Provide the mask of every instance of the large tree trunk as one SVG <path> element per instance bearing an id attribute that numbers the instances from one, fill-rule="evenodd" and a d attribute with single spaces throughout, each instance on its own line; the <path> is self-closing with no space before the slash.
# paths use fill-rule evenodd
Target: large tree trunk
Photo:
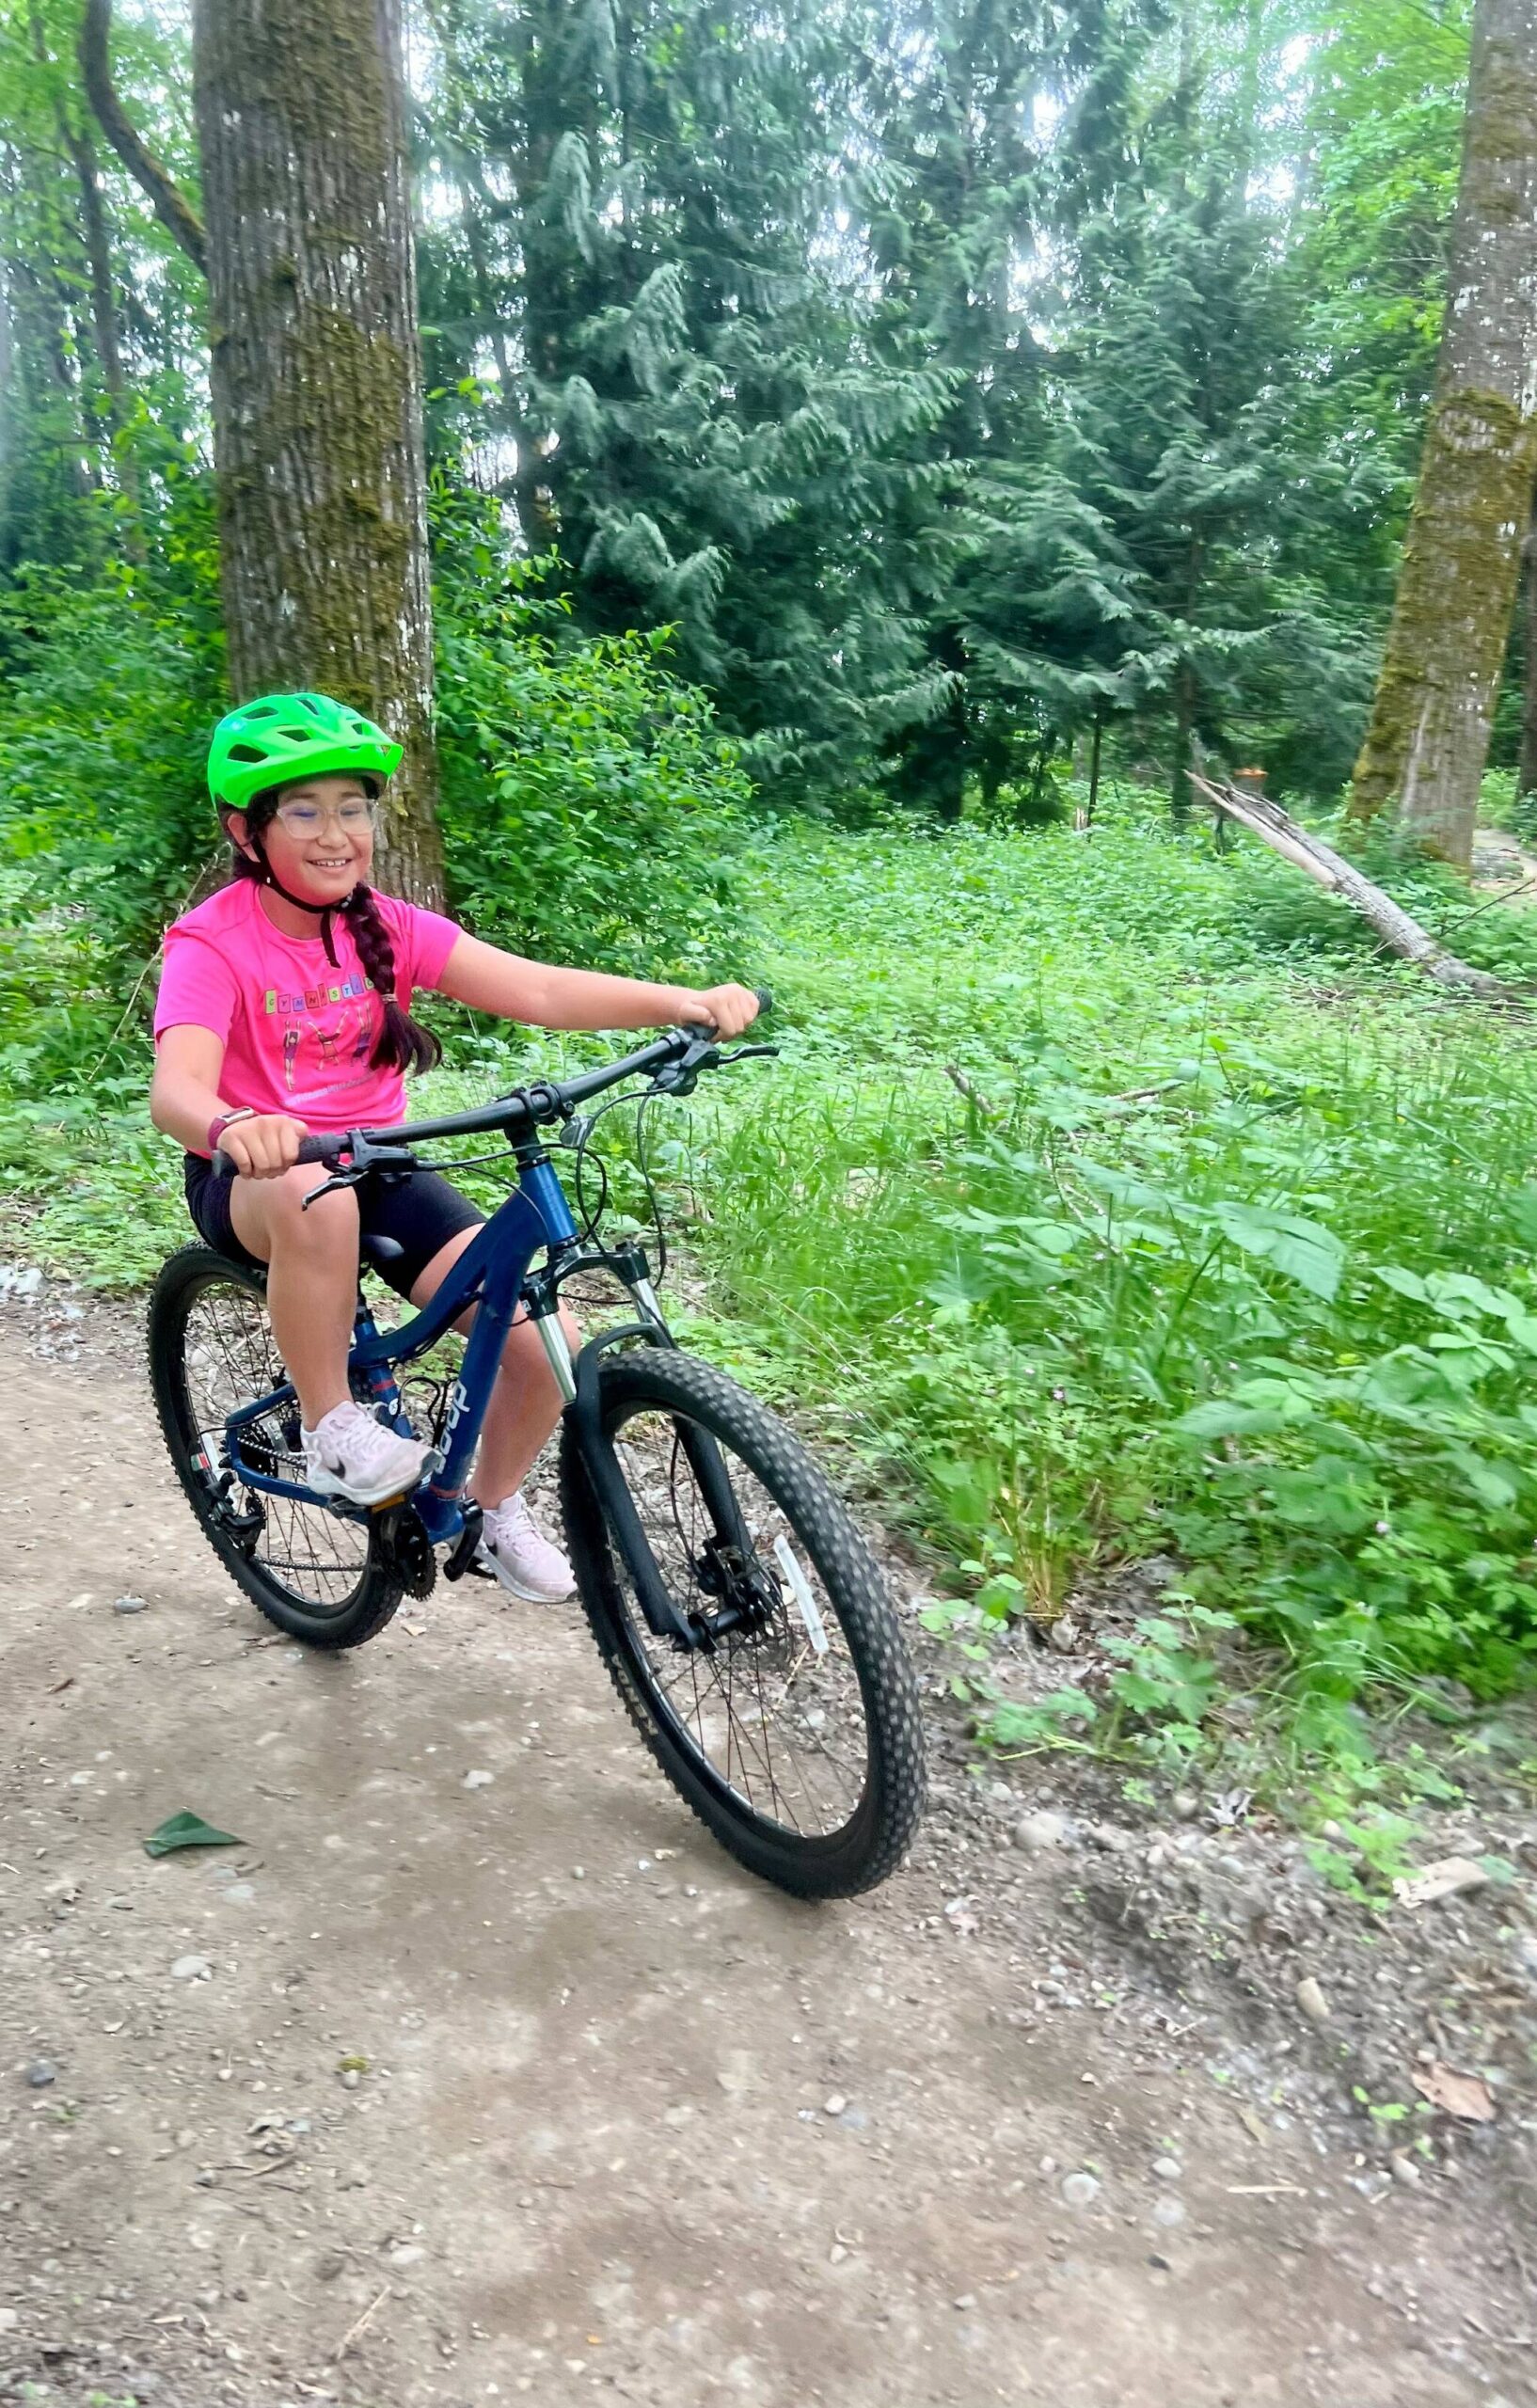
<path id="1" fill-rule="evenodd" d="M 443 881 L 432 722 L 433 662 L 416 289 L 404 124 L 400 0 L 195 0 L 194 69 L 211 296 L 211 363 L 225 613 L 234 693 L 310 687 L 332 691 L 384 722 L 406 748 L 379 863 L 383 881 L 420 901 L 438 902 Z"/>
<path id="2" fill-rule="evenodd" d="M 1351 813 L 1367 820 L 1396 800 L 1402 828 L 1423 847 L 1466 869 L 1470 863 L 1479 790 L 1513 604 L 1537 461 L 1537 0 L 1476 0 L 1460 184 L 1451 245 L 1447 318 L 1421 467 L 1371 727 L 1355 772 Z"/>
<path id="3" fill-rule="evenodd" d="M 1524 577 L 1524 675 L 1523 712 L 1516 790 L 1520 796 L 1537 795 L 1537 493 L 1534 493 L 1532 511 L 1526 540 Z"/>

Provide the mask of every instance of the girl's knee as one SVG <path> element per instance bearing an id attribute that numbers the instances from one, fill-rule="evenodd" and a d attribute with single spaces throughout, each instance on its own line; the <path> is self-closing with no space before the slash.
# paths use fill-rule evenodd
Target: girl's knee
<path id="1" fill-rule="evenodd" d="M 503 1361 L 515 1374 L 525 1365 L 545 1360 L 544 1340 L 535 1323 L 525 1316 L 514 1323 L 503 1351 Z M 560 1324 L 570 1350 L 574 1355 L 582 1342 L 579 1323 L 568 1307 L 561 1307 L 559 1313 Z"/>
<path id="2" fill-rule="evenodd" d="M 297 1165 L 273 1183 L 268 1223 L 287 1244 L 303 1244 L 321 1251 L 347 1246 L 357 1253 L 360 1215 L 356 1192 L 346 1188 L 309 1201 L 321 1180 L 314 1165 Z"/>

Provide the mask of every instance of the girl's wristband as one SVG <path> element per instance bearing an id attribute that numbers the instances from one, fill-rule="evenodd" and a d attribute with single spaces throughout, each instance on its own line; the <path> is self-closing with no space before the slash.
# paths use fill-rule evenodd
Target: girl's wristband
<path id="1" fill-rule="evenodd" d="M 215 1117 L 211 1122 L 207 1133 L 208 1149 L 211 1156 L 219 1150 L 223 1135 L 228 1127 L 235 1123 L 257 1116 L 254 1107 L 239 1107 Z"/>

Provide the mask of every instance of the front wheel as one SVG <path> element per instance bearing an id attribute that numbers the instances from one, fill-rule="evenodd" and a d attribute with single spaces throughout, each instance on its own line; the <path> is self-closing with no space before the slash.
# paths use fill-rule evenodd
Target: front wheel
<path id="1" fill-rule="evenodd" d="M 562 1431 L 561 1481 L 566 1532 L 584 1609 L 621 1697 L 660 1768 L 708 1829 L 753 1872 L 804 1897 L 849 1896 L 877 1885 L 898 1865 L 923 1812 L 924 1753 L 917 1688 L 884 1582 L 854 1522 L 803 1447 L 761 1403 L 715 1369 L 670 1350 L 649 1347 L 601 1360 L 598 1407 L 661 1580 L 683 1620 L 712 1634 L 695 1652 L 654 1634 L 644 1616 L 634 1581 L 603 1512 L 572 1414 Z"/>

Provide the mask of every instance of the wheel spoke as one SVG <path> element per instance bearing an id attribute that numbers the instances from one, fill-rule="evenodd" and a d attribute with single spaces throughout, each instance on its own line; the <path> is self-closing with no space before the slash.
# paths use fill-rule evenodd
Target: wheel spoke
<path id="1" fill-rule="evenodd" d="M 653 1690 L 691 1752 L 759 1818 L 804 1838 L 831 1837 L 844 1829 L 859 1806 L 868 1778 L 869 1738 L 860 1684 L 835 1607 L 812 1551 L 774 1496 L 725 1441 L 698 1425 L 698 1443 L 717 1450 L 737 1514 L 735 1529 L 718 1529 L 689 1457 L 682 1415 L 642 1408 L 615 1434 L 620 1461 L 660 1576 L 677 1609 L 687 1619 L 707 1618 L 733 1603 L 748 1619 L 698 1650 L 684 1652 L 649 1631 L 626 1570 L 610 1549 L 633 1647 L 644 1656 Z M 773 1550 L 779 1535 L 793 1548 L 828 1642 L 818 1654 Z M 744 1537 L 749 1549 L 744 1562 L 737 1543 Z"/>
<path id="2" fill-rule="evenodd" d="M 182 1351 L 182 1422 L 190 1444 L 205 1460 L 208 1490 L 216 1495 L 227 1462 L 226 1427 L 230 1415 L 282 1386 L 287 1379 L 262 1301 L 233 1274 L 227 1280 L 212 1277 L 196 1293 L 187 1311 Z M 263 1518 L 249 1557 L 286 1600 L 313 1615 L 343 1611 L 355 1599 L 368 1562 L 368 1534 L 359 1525 L 319 1507 L 241 1486 L 230 1492 L 230 1501 L 241 1512 L 259 1510 Z M 276 1409 L 241 1430 L 241 1451 L 253 1467 L 296 1482 L 305 1477 L 302 1457 Z"/>

